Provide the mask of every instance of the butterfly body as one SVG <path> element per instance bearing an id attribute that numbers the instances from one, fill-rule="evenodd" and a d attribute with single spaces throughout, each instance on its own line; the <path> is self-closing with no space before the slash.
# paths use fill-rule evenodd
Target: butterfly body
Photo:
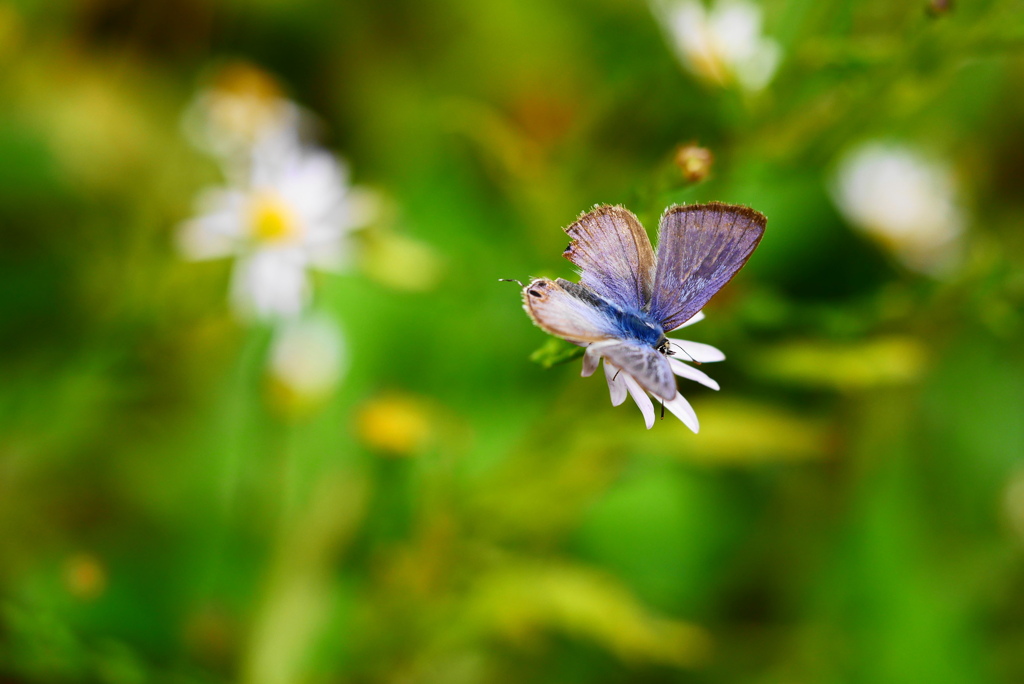
<path id="1" fill-rule="evenodd" d="M 611 302 L 602 299 L 599 308 L 613 318 L 618 328 L 619 338 L 654 347 L 664 338 L 664 331 L 657 321 L 649 313 L 642 310 L 622 308 Z"/>
<path id="2" fill-rule="evenodd" d="M 588 353 L 598 356 L 624 372 L 644 390 L 669 403 L 677 396 L 674 373 L 668 358 L 671 353 L 665 333 L 686 324 L 731 279 L 748 258 L 763 236 L 766 220 L 762 214 L 740 205 L 710 204 L 668 207 L 660 221 L 657 255 L 637 218 L 623 207 L 600 206 L 582 215 L 564 231 L 573 239 L 563 254 L 580 269 L 580 281 L 535 279 L 523 288 L 524 308 L 537 325 L 549 333 L 588 348 Z"/>
<path id="3" fill-rule="evenodd" d="M 632 340 L 655 347 L 665 338 L 663 328 L 648 313 L 624 311 L 620 320 L 624 339 Z"/>

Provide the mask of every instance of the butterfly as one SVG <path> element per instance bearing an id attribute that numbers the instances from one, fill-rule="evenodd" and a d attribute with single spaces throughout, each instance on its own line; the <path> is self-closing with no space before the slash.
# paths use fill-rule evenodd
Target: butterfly
<path id="1" fill-rule="evenodd" d="M 685 206 L 675 205 L 665 209 L 659 224 L 657 253 L 637 217 L 622 206 L 596 206 L 565 229 L 571 240 L 563 255 L 579 269 L 579 283 L 563 279 L 535 278 L 522 288 L 523 306 L 535 324 L 548 333 L 585 348 L 583 375 L 591 375 L 602 358 L 614 404 L 622 403 L 628 391 L 640 407 L 650 428 L 653 424 L 653 406 L 646 393 L 651 394 L 697 432 L 696 416 L 677 390 L 675 374 L 718 386 L 701 372 L 675 359 L 673 346 L 694 350 L 691 359 L 720 360 L 725 357 L 711 346 L 668 339 L 666 333 L 697 320 L 702 308 L 745 264 L 763 236 L 767 220 L 763 214 L 743 206 L 715 202 Z"/>

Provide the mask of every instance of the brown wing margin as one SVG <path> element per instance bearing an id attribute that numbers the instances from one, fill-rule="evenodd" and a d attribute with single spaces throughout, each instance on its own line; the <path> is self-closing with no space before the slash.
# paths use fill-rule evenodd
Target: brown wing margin
<path id="1" fill-rule="evenodd" d="M 616 323 L 602 310 L 600 300 L 591 292 L 579 284 L 561 279 L 553 280 L 541 278 L 532 281 L 523 288 L 522 295 L 524 308 L 535 324 L 543 330 L 573 343 L 583 345 L 613 338 L 617 333 Z"/>
<path id="2" fill-rule="evenodd" d="M 660 221 L 656 270 L 650 310 L 666 330 L 674 329 L 696 314 L 736 273 L 747 261 L 763 236 L 767 221 L 763 214 L 744 206 L 714 202 L 705 204 L 668 207 Z"/>
<path id="3" fill-rule="evenodd" d="M 573 239 L 562 254 L 580 269 L 580 282 L 602 297 L 626 309 L 640 310 L 649 302 L 655 268 L 655 256 L 646 232 L 636 216 L 622 206 L 601 205 L 581 215 L 574 223 L 563 230 Z"/>

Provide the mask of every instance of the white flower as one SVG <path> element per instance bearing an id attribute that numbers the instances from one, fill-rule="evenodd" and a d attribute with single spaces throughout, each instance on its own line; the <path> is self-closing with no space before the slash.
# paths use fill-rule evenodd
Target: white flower
<path id="1" fill-rule="evenodd" d="M 211 84 L 200 92 L 186 110 L 182 121 L 186 136 L 196 147 L 214 155 L 224 162 L 229 174 L 247 169 L 254 149 L 261 147 L 280 150 L 297 144 L 300 138 L 300 130 L 308 124 L 309 115 L 283 96 L 282 90 L 275 78 L 254 65 L 243 62 L 235 62 L 222 67 L 215 75 Z"/>
<path id="2" fill-rule="evenodd" d="M 706 363 L 724 360 L 724 354 L 713 346 L 691 341 L 669 338 L 676 355 L 667 359 L 675 375 L 695 381 L 715 390 L 719 389 L 719 384 L 701 371 L 679 360 L 681 356 L 698 363 Z M 654 404 L 648 395 L 634 378 L 604 358 L 604 368 L 613 406 L 617 406 L 624 402 L 627 395 L 631 396 L 643 414 L 648 429 L 653 427 L 656 417 Z M 696 434 L 699 430 L 699 423 L 696 414 L 687 400 L 678 391 L 673 399 L 664 403 L 664 407 L 675 415 Z M 592 351 L 589 346 L 584 354 L 582 376 L 587 377 L 593 374 L 602 358 L 599 351 Z M 704 314 L 700 312 L 678 328 L 683 328 L 703 320 Z"/>
<path id="3" fill-rule="evenodd" d="M 183 225 L 179 234 L 179 245 L 186 258 L 205 259 L 236 256 L 230 299 L 241 316 L 266 319 L 294 316 L 302 310 L 310 298 L 309 268 L 337 268 L 349 253 L 346 234 L 370 221 L 374 207 L 373 198 L 367 191 L 347 186 L 347 168 L 327 152 L 294 147 L 289 149 L 260 148 L 256 153 L 247 179 L 237 185 L 207 190 L 200 198 L 197 217 Z"/>
<path id="4" fill-rule="evenodd" d="M 841 160 L 832 185 L 832 194 L 835 202 L 849 222 L 887 247 L 908 267 L 919 272 L 940 275 L 955 263 L 960 253 L 964 222 L 949 169 L 926 158 L 909 147 L 872 141 L 852 151 Z"/>
<path id="5" fill-rule="evenodd" d="M 762 35 L 762 14 L 759 6 L 747 0 L 717 0 L 709 11 L 699 0 L 663 0 L 655 3 L 655 13 L 659 18 L 675 51 L 685 67 L 701 79 L 720 86 L 727 86 L 735 83 L 749 91 L 760 91 L 770 82 L 780 62 L 781 48 L 777 42 Z"/>
<path id="6" fill-rule="evenodd" d="M 311 315 L 287 322 L 275 334 L 270 351 L 269 370 L 270 378 L 281 388 L 297 399 L 304 401 L 317 401 L 329 396 L 336 386 L 344 372 L 346 364 L 344 344 L 340 330 L 332 319 L 325 315 Z"/>

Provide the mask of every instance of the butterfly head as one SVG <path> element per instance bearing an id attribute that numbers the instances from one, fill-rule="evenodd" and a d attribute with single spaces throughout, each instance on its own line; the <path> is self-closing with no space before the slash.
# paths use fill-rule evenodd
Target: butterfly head
<path id="1" fill-rule="evenodd" d="M 655 349 L 659 352 L 667 356 L 672 356 L 676 354 L 670 347 L 671 343 L 669 339 L 662 334 L 655 346 Z"/>

